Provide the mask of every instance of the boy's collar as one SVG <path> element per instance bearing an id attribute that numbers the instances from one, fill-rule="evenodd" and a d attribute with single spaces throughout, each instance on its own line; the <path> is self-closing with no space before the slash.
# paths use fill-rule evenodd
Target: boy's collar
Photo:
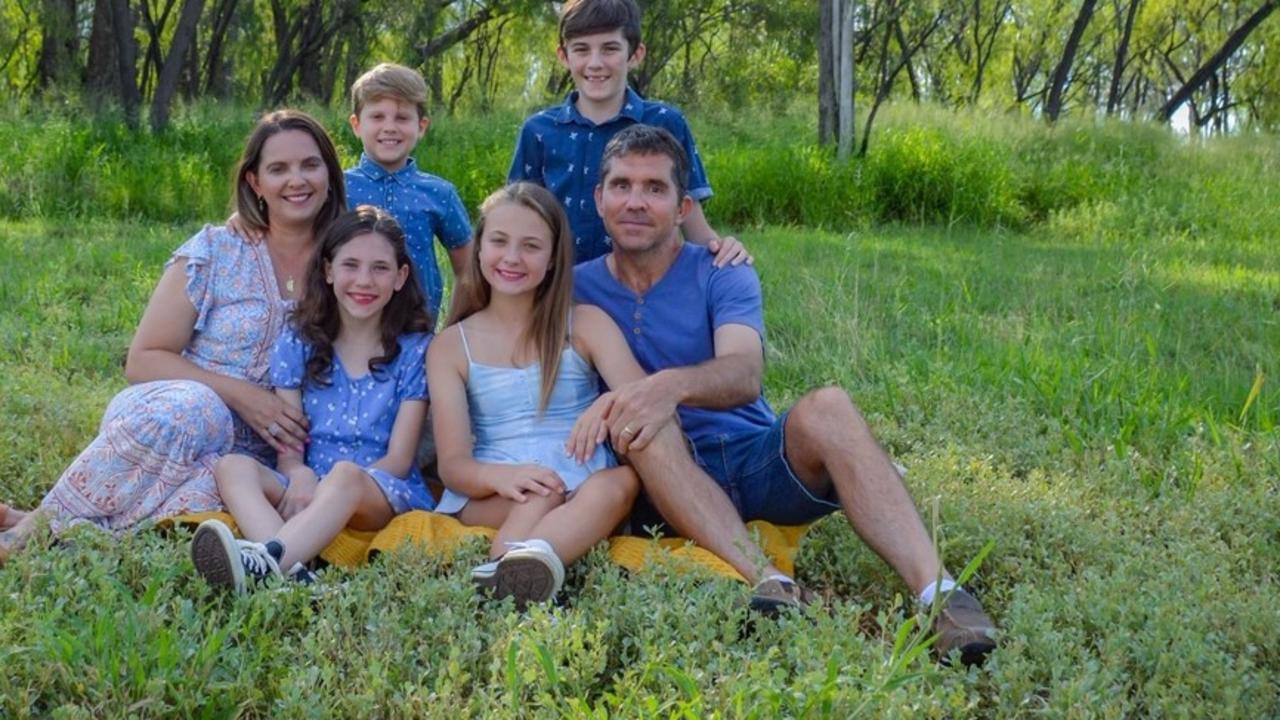
<path id="1" fill-rule="evenodd" d="M 372 179 L 380 179 L 384 177 L 395 176 L 401 175 L 410 172 L 416 172 L 416 161 L 412 155 L 408 157 L 405 164 L 400 170 L 393 172 L 389 171 L 368 156 L 367 153 L 362 152 L 358 168 Z"/>
<path id="2" fill-rule="evenodd" d="M 576 105 L 579 95 L 578 90 L 570 92 L 564 104 L 556 116 L 556 122 L 563 124 L 573 123 L 592 126 L 598 125 L 581 114 Z M 643 98 L 628 85 L 622 102 L 622 106 L 618 114 L 605 122 L 609 122 L 621 116 L 639 122 L 643 120 Z"/>

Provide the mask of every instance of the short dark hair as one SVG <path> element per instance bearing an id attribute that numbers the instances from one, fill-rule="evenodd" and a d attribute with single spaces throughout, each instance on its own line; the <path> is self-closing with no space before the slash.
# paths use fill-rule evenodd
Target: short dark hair
<path id="1" fill-rule="evenodd" d="M 634 54 L 641 43 L 641 12 L 635 0 L 568 0 L 562 7 L 559 25 L 559 46 L 564 47 L 567 41 L 586 35 L 621 30 L 624 38 L 628 45 L 627 52 L 628 57 Z"/>
<path id="2" fill-rule="evenodd" d="M 611 162 L 618 157 L 635 154 L 644 155 L 664 155 L 672 160 L 672 179 L 681 199 L 687 193 L 690 173 L 690 162 L 688 156 L 680 142 L 665 128 L 643 124 L 635 124 L 626 128 L 613 137 L 607 144 L 604 151 L 600 171 L 600 181 L 602 185 L 609 173 Z"/>

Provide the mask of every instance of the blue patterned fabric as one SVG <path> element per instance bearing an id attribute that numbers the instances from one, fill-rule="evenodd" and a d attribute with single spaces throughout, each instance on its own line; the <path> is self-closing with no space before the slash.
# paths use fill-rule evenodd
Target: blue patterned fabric
<path id="1" fill-rule="evenodd" d="M 363 204 L 378 206 L 392 214 L 405 231 L 409 255 L 428 301 L 433 318 L 438 316 L 443 292 L 443 281 L 435 257 L 432 239 L 437 239 L 447 250 L 461 247 L 470 240 L 471 230 L 467 212 L 454 186 L 446 180 L 418 169 L 414 159 L 410 157 L 402 169 L 394 173 L 389 172 L 362 153 L 361 163 L 345 172 L 348 201 L 350 208 Z"/>
<path id="2" fill-rule="evenodd" d="M 691 132 L 684 117 L 678 109 L 663 103 L 647 100 L 628 88 L 621 112 L 613 118 L 598 124 L 584 117 L 576 107 L 577 91 L 571 92 L 563 104 L 546 109 L 527 118 L 521 127 L 507 182 L 527 180 L 544 186 L 560 200 L 567 212 L 574 237 L 577 263 L 609 253 L 611 244 L 594 202 L 594 191 L 599 182 L 599 167 L 607 142 L 621 130 L 638 123 L 662 127 L 670 131 L 683 146 L 690 159 L 689 195 L 700 202 L 710 198 L 712 191 Z"/>
<path id="3" fill-rule="evenodd" d="M 345 368 L 335 352 L 328 386 L 304 382 L 306 362 L 313 349 L 299 337 L 293 328 L 288 328 L 280 337 L 273 349 L 270 378 L 275 387 L 301 390 L 304 411 L 310 422 L 309 441 L 304 462 L 322 479 L 338 461 L 345 460 L 364 467 L 383 490 L 397 514 L 413 509 L 431 510 L 433 503 L 416 463 L 404 478 L 369 467 L 386 455 L 401 401 L 428 399 L 425 372 L 425 352 L 432 336 L 423 332 L 399 337 L 400 352 L 390 364 L 374 373 L 364 368 Z"/>

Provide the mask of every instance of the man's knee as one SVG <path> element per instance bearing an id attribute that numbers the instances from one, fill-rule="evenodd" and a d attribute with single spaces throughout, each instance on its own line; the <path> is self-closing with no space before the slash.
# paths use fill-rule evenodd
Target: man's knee
<path id="1" fill-rule="evenodd" d="M 848 395 L 842 388 L 835 386 L 824 386 L 808 392 L 794 405 L 789 415 L 788 429 L 801 432 L 818 438 L 831 436 L 833 428 L 860 431 L 865 430 L 866 424 L 861 413 Z"/>
<path id="2" fill-rule="evenodd" d="M 692 457 L 683 434 L 675 423 L 668 423 L 641 449 L 631 449 L 623 456 L 639 475 L 640 483 L 647 488 L 672 482 L 679 482 L 679 472 L 672 470 L 686 464 L 693 465 Z"/>

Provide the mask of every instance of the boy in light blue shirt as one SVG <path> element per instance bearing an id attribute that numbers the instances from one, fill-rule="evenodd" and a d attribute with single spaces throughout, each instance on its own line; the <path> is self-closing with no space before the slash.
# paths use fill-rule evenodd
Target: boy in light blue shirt
<path id="1" fill-rule="evenodd" d="M 446 250 L 456 281 L 469 259 L 471 231 L 467 212 L 454 186 L 442 178 L 420 170 L 410 155 L 429 127 L 430 120 L 426 113 L 427 86 L 420 73 L 401 65 L 382 63 L 361 76 L 352 86 L 353 113 L 349 119 L 352 129 L 361 140 L 363 149 L 359 165 L 345 171 L 349 206 L 369 204 L 384 208 L 392 214 L 405 231 L 408 253 L 415 266 L 433 317 L 439 317 L 443 285 L 432 242 L 437 239 Z"/>
<path id="2" fill-rule="evenodd" d="M 577 263 L 608 254 L 612 244 L 598 215 L 593 194 L 599 179 L 599 167 L 606 143 L 622 129 L 638 123 L 662 127 L 676 137 L 690 159 L 691 180 L 688 192 L 694 203 L 681 228 L 685 238 L 716 252 L 716 266 L 751 262 L 745 249 L 734 237 L 721 238 L 706 220 L 701 204 L 713 194 L 690 130 L 682 112 L 670 105 L 644 99 L 627 85 L 627 73 L 644 59 L 646 50 L 640 38 L 640 10 L 634 0 L 570 0 L 563 5 L 559 27 L 558 61 L 569 71 L 575 87 L 563 104 L 535 113 L 522 124 L 507 182 L 532 181 L 550 189 L 566 208 L 574 238 Z"/>

